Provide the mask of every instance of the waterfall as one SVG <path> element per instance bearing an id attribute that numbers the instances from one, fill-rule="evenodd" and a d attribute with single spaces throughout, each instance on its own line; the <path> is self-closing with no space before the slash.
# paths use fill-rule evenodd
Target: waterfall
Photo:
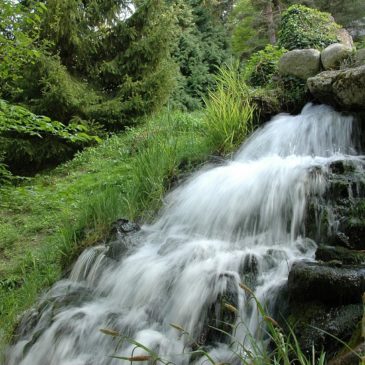
<path id="1" fill-rule="evenodd" d="M 253 134 L 231 160 L 218 166 L 205 167 L 166 197 L 165 206 L 154 224 L 143 227 L 133 238 L 128 250 L 118 262 L 107 258 L 103 247 L 92 248 L 81 255 L 69 278 L 56 283 L 42 300 L 42 313 L 30 330 L 24 330 L 18 342 L 9 349 L 7 365 L 122 365 L 122 360 L 111 358 L 114 353 L 123 356 L 145 355 L 146 351 L 126 341 L 117 346 L 114 340 L 99 331 L 106 328 L 117 331 L 131 338 L 176 364 L 203 363 L 207 358 L 188 355 L 200 342 L 216 363 L 234 361 L 234 355 L 227 342 L 227 336 L 212 327 L 227 330 L 229 323 L 234 326 L 236 340 L 249 346 L 250 339 L 264 343 L 260 317 L 247 292 L 240 288 L 240 283 L 250 287 L 260 301 L 271 311 L 279 311 L 277 299 L 287 280 L 289 270 L 293 262 L 301 259 L 313 260 L 316 243 L 305 236 L 306 209 L 309 197 L 320 196 L 324 193 L 329 165 L 334 161 L 355 158 L 356 153 L 352 143 L 352 118 L 335 112 L 329 107 L 308 104 L 299 116 L 279 115 Z M 183 334 L 170 323 L 180 326 L 189 334 Z"/>

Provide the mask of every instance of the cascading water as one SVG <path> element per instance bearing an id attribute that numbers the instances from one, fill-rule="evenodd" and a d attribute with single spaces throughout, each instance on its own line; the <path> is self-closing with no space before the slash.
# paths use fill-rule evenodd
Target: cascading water
<path id="1" fill-rule="evenodd" d="M 243 146 L 232 161 L 217 167 L 205 168 L 168 196 L 165 209 L 155 224 L 145 227 L 131 239 L 129 250 L 119 262 L 107 259 L 103 247 L 90 249 L 81 256 L 68 279 L 57 283 L 44 297 L 42 314 L 31 330 L 24 330 L 19 341 L 9 349 L 7 365 L 83 365 L 120 364 L 121 360 L 108 357 L 115 353 L 114 342 L 98 330 L 105 328 L 113 329 L 132 338 L 177 364 L 204 362 L 204 358 L 193 358 L 186 354 L 194 348 L 193 341 L 203 343 L 216 362 L 233 362 L 233 356 L 220 332 L 212 335 L 212 325 L 221 326 L 219 320 L 241 321 L 235 335 L 238 341 L 247 341 L 247 332 L 260 342 L 260 318 L 244 290 L 239 288 L 240 281 L 250 287 L 261 302 L 273 307 L 280 288 L 286 283 L 291 264 L 297 260 L 313 258 L 316 244 L 305 237 L 304 221 L 308 196 L 321 196 L 326 187 L 325 177 L 330 163 L 337 160 L 356 158 L 352 142 L 352 118 L 340 115 L 328 107 L 307 105 L 299 116 L 280 115 L 254 134 Z M 238 315 L 221 316 L 223 301 L 238 309 Z M 134 346 L 125 342 L 115 351 L 120 355 L 131 356 Z M 169 323 L 180 325 L 190 336 L 183 335 Z M 132 355 L 146 354 L 143 349 L 136 349 Z"/>

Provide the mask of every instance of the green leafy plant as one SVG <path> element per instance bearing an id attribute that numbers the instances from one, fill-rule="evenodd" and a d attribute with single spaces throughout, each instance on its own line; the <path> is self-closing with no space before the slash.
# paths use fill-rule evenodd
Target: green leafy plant
<path id="1" fill-rule="evenodd" d="M 276 73 L 277 69 L 277 65 L 280 58 L 286 51 L 285 49 L 275 46 L 267 45 L 264 49 L 253 54 L 249 59 L 245 65 L 245 78 L 248 83 L 253 86 L 265 86 L 272 82 L 272 76 Z"/>
<path id="2" fill-rule="evenodd" d="M 31 12 L 27 11 L 21 3 L 9 0 L 3 0 L 1 4 L 0 15 L 0 42 L 1 46 L 0 51 L 0 95 L 14 92 L 14 82 L 19 81 L 22 77 L 23 66 L 32 64 L 37 60 L 40 55 L 40 50 L 37 44 L 39 40 L 39 26 L 41 21 L 41 17 L 44 13 L 46 8 L 43 2 L 36 2 Z"/>
<path id="3" fill-rule="evenodd" d="M 224 154 L 232 153 L 243 141 L 253 128 L 254 106 L 250 103 L 251 92 L 245 81 L 243 74 L 240 72 L 238 64 L 224 67 L 220 69 L 220 73 L 217 77 L 217 85 L 216 90 L 210 92 L 205 101 L 206 108 L 204 113 L 204 117 L 206 132 L 211 144 L 217 152 Z"/>
<path id="4" fill-rule="evenodd" d="M 327 13 L 301 5 L 292 5 L 282 15 L 279 31 L 278 41 L 278 45 L 289 50 L 311 48 L 322 49 L 331 44 L 337 42 L 337 33 L 340 27 L 333 19 L 329 13 Z"/>
<path id="5" fill-rule="evenodd" d="M 33 167 L 29 169 L 35 171 L 42 165 L 53 160 L 60 161 L 74 152 L 80 147 L 100 142 L 100 138 L 90 133 L 88 127 L 82 124 L 72 123 L 66 126 L 45 116 L 36 115 L 23 107 L 9 104 L 5 101 L 0 99 L 0 139 L 1 143 L 0 152 L 4 156 L 3 161 L 16 170 L 23 170 L 28 165 L 32 163 Z M 6 167 L 2 165 L 2 171 Z"/>

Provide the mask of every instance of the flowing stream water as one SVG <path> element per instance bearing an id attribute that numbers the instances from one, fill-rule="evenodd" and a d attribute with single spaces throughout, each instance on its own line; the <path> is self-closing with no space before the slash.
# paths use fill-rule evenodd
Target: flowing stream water
<path id="1" fill-rule="evenodd" d="M 28 315 L 28 322 L 19 341 L 9 349 L 7 365 L 116 365 L 124 362 L 109 356 L 115 354 L 126 356 L 146 355 L 146 351 L 126 341 L 116 346 L 114 339 L 100 332 L 104 328 L 115 330 L 135 340 L 176 364 L 203 363 L 207 358 L 192 357 L 188 354 L 200 340 L 216 362 L 234 362 L 234 357 L 223 334 L 212 329 L 212 324 L 224 329 L 218 320 L 235 322 L 235 337 L 249 347 L 253 337 L 259 343 L 262 339 L 261 320 L 251 298 L 238 286 L 241 282 L 250 287 L 261 302 L 271 311 L 278 310 L 278 294 L 286 282 L 291 265 L 295 260 L 313 259 L 316 243 L 306 238 L 304 223 L 308 198 L 321 196 L 325 190 L 328 167 L 332 161 L 355 158 L 356 154 L 352 141 L 353 122 L 351 117 L 340 115 L 327 106 L 316 106 L 308 104 L 299 116 L 279 115 L 251 136 L 231 160 L 218 166 L 204 168 L 167 196 L 165 208 L 154 224 L 144 227 L 129 240 L 129 249 L 118 262 L 105 257 L 105 246 L 89 249 L 81 255 L 69 278 L 58 282 L 42 299 L 42 313 L 31 326 L 32 314 Z M 181 326 L 189 335 L 180 333 L 171 323 Z M 225 308 L 232 314 L 223 315 Z"/>

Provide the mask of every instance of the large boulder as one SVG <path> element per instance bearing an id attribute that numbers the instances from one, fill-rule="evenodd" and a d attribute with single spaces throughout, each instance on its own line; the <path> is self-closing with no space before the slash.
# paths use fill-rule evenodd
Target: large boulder
<path id="1" fill-rule="evenodd" d="M 365 265 L 337 265 L 337 263 L 322 263 L 301 261 L 293 264 L 288 277 L 288 290 L 290 300 L 295 302 L 310 301 L 318 301 L 326 304 L 335 305 L 357 303 L 361 303 L 363 294 L 365 290 Z"/>
<path id="2" fill-rule="evenodd" d="M 316 75 L 320 70 L 320 52 L 315 49 L 299 49 L 297 50 L 293 50 L 286 53 L 280 58 L 278 65 L 279 73 L 284 76 L 294 76 L 299 78 L 305 80 L 310 77 Z"/>
<path id="3" fill-rule="evenodd" d="M 309 90 L 314 97 L 321 102 L 335 106 L 345 110 L 349 110 L 360 111 L 365 110 L 365 66 L 361 66 L 359 67 L 336 71 L 325 71 L 315 76 L 308 79 L 307 83 Z"/>
<path id="4" fill-rule="evenodd" d="M 342 62 L 350 57 L 352 53 L 352 49 L 345 45 L 340 43 L 336 43 L 329 46 L 322 51 L 321 56 L 321 61 L 323 66 L 325 70 L 331 70 L 340 68 Z"/>

